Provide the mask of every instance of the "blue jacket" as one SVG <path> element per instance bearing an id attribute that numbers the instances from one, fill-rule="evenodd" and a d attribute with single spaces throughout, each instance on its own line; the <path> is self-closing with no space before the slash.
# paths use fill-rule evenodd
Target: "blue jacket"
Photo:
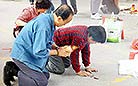
<path id="1" fill-rule="evenodd" d="M 48 14 L 42 13 L 37 17 L 32 20 L 25 25 L 20 33 L 17 38 L 16 38 L 12 48 L 11 57 L 22 62 L 28 66 L 29 68 L 42 72 L 48 72 L 45 67 L 46 63 L 48 62 L 49 50 L 51 49 L 52 41 L 53 41 L 52 39 L 55 29 L 54 23 L 54 19 L 52 14 Z"/>

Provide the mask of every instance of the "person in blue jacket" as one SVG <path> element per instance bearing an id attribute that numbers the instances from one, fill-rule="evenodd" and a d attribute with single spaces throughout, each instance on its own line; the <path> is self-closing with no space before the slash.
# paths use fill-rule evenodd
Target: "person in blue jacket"
<path id="1" fill-rule="evenodd" d="M 18 73 L 18 80 L 19 86 L 46 86 L 48 85 L 49 73 L 45 66 L 47 63 L 49 58 L 48 57 L 52 55 L 55 55 L 65 57 L 69 56 L 71 52 L 67 52 L 64 48 L 57 48 L 53 49 L 52 46 L 54 43 L 52 39 L 55 30 L 55 26 L 59 27 L 60 26 L 64 25 L 71 21 L 73 17 L 73 12 L 70 6 L 63 4 L 65 5 L 61 5 L 52 13 L 43 13 L 38 16 L 32 20 L 27 23 L 23 28 L 18 36 L 15 40 L 12 48 L 11 55 L 12 58 L 15 63 L 20 69 L 20 70 Z"/>

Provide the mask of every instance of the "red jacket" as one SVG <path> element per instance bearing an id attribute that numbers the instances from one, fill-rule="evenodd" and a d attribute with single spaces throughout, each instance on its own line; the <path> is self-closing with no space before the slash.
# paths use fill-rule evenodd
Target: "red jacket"
<path id="1" fill-rule="evenodd" d="M 53 38 L 55 43 L 59 46 L 71 45 L 71 46 L 73 45 L 79 47 L 78 49 L 72 52 L 70 56 L 72 65 L 74 70 L 76 71 L 74 72 L 79 72 L 80 70 L 79 54 L 80 50 L 81 51 L 82 61 L 85 67 L 88 66 L 89 66 L 90 62 L 90 44 L 88 42 L 88 37 L 87 26 L 77 25 L 79 26 L 75 26 L 64 28 L 60 28 L 54 32 L 54 36 Z"/>

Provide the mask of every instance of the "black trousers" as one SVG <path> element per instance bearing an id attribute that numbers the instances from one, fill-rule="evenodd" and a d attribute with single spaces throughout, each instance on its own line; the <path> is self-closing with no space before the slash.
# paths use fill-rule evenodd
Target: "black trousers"
<path id="1" fill-rule="evenodd" d="M 68 68 L 69 67 L 71 63 L 70 62 L 70 57 L 66 57 L 54 56 L 49 56 L 49 60 L 47 65 L 46 66 L 47 70 L 52 73 L 59 74 L 63 74 L 65 70 L 65 68 Z"/>
<path id="2" fill-rule="evenodd" d="M 29 0 L 30 2 L 34 2 L 34 0 Z"/>

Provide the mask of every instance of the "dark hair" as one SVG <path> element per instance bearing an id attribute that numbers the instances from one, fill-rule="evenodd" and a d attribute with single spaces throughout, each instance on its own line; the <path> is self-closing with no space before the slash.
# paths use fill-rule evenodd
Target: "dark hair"
<path id="1" fill-rule="evenodd" d="M 104 27 L 100 26 L 89 26 L 87 30 L 88 31 L 88 35 L 90 38 L 91 36 L 93 40 L 97 42 L 104 43 L 106 40 L 106 32 Z"/>
<path id="2" fill-rule="evenodd" d="M 35 7 L 37 9 L 49 9 L 50 8 L 52 3 L 48 0 L 36 0 Z"/>
<path id="3" fill-rule="evenodd" d="M 53 12 L 57 15 L 55 16 L 61 16 L 62 19 L 65 20 L 71 15 L 75 15 L 74 14 L 70 6 L 66 4 L 62 4 Z"/>

